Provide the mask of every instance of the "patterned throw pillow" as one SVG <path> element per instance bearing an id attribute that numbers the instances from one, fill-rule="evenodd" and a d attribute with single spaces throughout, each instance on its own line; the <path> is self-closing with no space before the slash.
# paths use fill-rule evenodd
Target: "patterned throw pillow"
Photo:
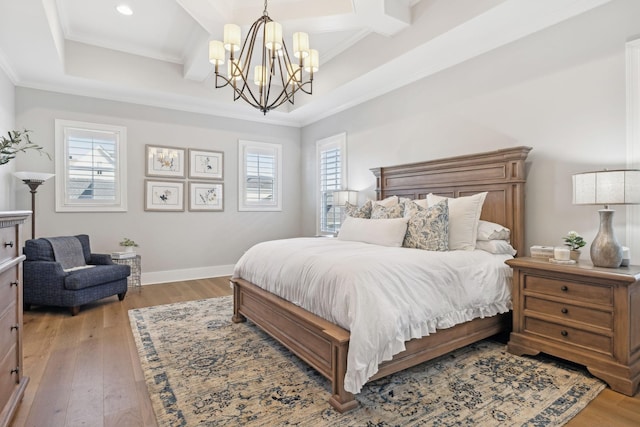
<path id="1" fill-rule="evenodd" d="M 355 218 L 360 218 L 367 219 L 371 218 L 372 204 L 371 200 L 368 200 L 365 204 L 360 207 L 353 205 L 346 201 L 345 207 L 346 215 Z"/>
<path id="2" fill-rule="evenodd" d="M 371 219 L 384 219 L 403 218 L 404 214 L 404 204 L 397 204 L 389 207 L 385 207 L 378 204 L 374 204 L 371 214 Z"/>
<path id="3" fill-rule="evenodd" d="M 420 249 L 434 251 L 448 251 L 449 231 L 449 223 L 448 202 L 446 199 L 426 209 L 414 203 L 407 206 L 407 211 L 405 216 L 409 216 L 409 220 L 407 230 L 403 244 L 403 247 Z"/>

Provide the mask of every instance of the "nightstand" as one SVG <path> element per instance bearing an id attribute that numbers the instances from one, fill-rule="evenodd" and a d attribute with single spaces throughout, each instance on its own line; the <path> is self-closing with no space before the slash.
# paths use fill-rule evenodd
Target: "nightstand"
<path id="1" fill-rule="evenodd" d="M 595 376 L 605 381 L 614 390 L 633 397 L 640 382 L 640 265 L 610 269 L 595 267 L 583 260 L 574 265 L 553 264 L 544 259 L 523 257 L 506 261 L 513 269 L 513 328 L 507 350 L 516 355 L 536 355 L 541 352 L 584 365 Z"/>
<path id="2" fill-rule="evenodd" d="M 127 279 L 129 288 L 131 287 L 141 290 L 141 255 L 135 255 L 134 257 L 128 258 L 113 258 L 112 256 L 112 261 L 117 264 L 125 265 L 129 265 L 131 270 L 131 274 Z"/>

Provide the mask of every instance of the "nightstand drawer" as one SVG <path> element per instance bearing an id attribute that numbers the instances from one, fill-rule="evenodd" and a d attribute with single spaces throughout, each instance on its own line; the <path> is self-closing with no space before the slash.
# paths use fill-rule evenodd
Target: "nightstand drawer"
<path id="1" fill-rule="evenodd" d="M 16 238 L 16 232 L 15 227 L 9 227 L 5 228 L 0 228 L 0 261 L 2 261 L 13 258 L 18 256 L 19 244 Z"/>
<path id="2" fill-rule="evenodd" d="M 591 303 L 613 306 L 613 289 L 609 286 L 603 286 L 593 285 L 543 277 L 528 275 L 525 278 L 524 288 L 525 292 L 535 292 L 564 298 L 569 300 L 590 302 Z"/>
<path id="3" fill-rule="evenodd" d="M 524 318 L 524 328 L 526 332 L 537 334 L 550 339 L 558 341 L 577 345 L 606 354 L 612 355 L 612 337 L 597 334 L 570 327 L 563 325 L 545 321 L 528 317 Z"/>
<path id="4" fill-rule="evenodd" d="M 547 300 L 530 296 L 525 296 L 525 302 L 524 307 L 526 311 L 539 313 L 543 315 L 554 316 L 560 319 L 566 319 L 582 323 L 588 325 L 604 328 L 612 331 L 613 325 L 613 313 L 610 311 L 604 311 L 581 307 L 565 303 Z"/>

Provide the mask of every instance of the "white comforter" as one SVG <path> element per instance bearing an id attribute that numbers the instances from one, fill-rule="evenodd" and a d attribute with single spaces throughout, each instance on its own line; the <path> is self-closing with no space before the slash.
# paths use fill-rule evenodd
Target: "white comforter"
<path id="1" fill-rule="evenodd" d="M 493 255 L 482 250 L 468 251 L 435 252 L 405 248 L 393 248 L 329 238 L 300 238 L 265 242 L 256 245 L 247 251 L 236 264 L 233 277 L 247 280 L 351 332 L 344 389 L 357 394 L 369 378 L 377 372 L 379 364 L 405 349 L 404 342 L 479 317 L 488 317 L 511 310 L 510 278 L 512 270 L 503 262 L 511 257 L 507 255 Z"/>

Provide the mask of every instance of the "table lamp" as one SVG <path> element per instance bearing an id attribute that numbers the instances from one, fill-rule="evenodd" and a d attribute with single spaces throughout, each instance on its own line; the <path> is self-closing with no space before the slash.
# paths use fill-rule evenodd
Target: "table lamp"
<path id="1" fill-rule="evenodd" d="M 604 209 L 599 209 L 600 223 L 599 230 L 591 245 L 590 254 L 593 266 L 600 267 L 616 268 L 620 266 L 623 258 L 623 250 L 615 236 L 612 223 L 614 210 L 609 209 L 609 205 L 640 204 L 640 170 L 606 170 L 573 174 L 573 204 L 597 204 L 604 205 Z"/>
<path id="2" fill-rule="evenodd" d="M 30 188 L 31 196 L 31 205 L 32 215 L 31 219 L 32 231 L 32 239 L 35 239 L 35 219 L 36 213 L 35 206 L 35 197 L 38 187 L 50 178 L 54 176 L 54 174 L 47 173 L 33 172 L 15 172 L 14 174 L 17 178 L 22 180 Z"/>

